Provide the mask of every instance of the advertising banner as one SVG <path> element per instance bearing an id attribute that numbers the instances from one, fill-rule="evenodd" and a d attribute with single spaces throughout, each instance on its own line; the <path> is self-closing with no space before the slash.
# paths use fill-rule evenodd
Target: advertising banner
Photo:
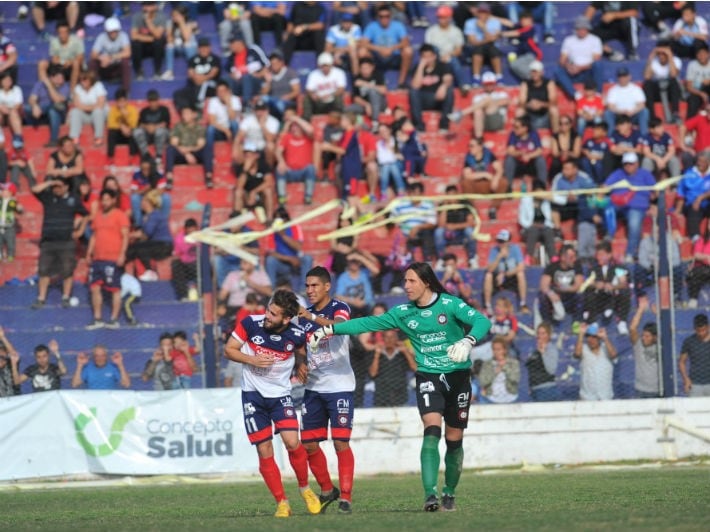
<path id="1" fill-rule="evenodd" d="M 238 473 L 259 472 L 256 453 L 248 441 L 243 425 L 240 392 L 234 388 L 184 391 L 152 392 L 59 391 L 8 398 L 0 401 L 0 451 L 5 458 L 0 465 L 0 480 L 92 473 L 138 475 L 215 473 L 225 472 Z"/>

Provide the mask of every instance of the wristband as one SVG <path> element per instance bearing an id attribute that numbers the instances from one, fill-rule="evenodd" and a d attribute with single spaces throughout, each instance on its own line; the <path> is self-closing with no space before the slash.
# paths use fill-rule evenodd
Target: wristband
<path id="1" fill-rule="evenodd" d="M 317 320 L 317 316 L 312 311 L 311 316 L 310 320 L 315 322 Z"/>

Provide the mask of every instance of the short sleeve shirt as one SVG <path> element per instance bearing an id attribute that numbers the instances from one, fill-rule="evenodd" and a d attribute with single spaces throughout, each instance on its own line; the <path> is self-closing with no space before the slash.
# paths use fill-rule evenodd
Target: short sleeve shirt
<path id="1" fill-rule="evenodd" d="M 71 34 L 66 44 L 62 45 L 58 37 L 53 37 L 50 39 L 49 52 L 50 57 L 57 57 L 62 62 L 70 61 L 77 57 L 84 57 L 85 49 L 83 40 L 74 35 Z"/>
<path id="2" fill-rule="evenodd" d="M 200 124 L 189 125 L 181 122 L 176 124 L 171 133 L 171 138 L 179 138 L 179 145 L 185 147 L 192 147 L 197 145 L 199 139 L 205 139 L 206 135 L 206 131 L 204 126 Z"/>
<path id="3" fill-rule="evenodd" d="M 496 269 L 496 273 L 502 273 L 514 270 L 524 260 L 522 252 L 520 248 L 517 244 L 509 244 L 509 250 L 508 257 L 500 261 Z M 489 253 L 488 264 L 492 263 L 497 257 L 500 251 L 500 246 L 493 246 Z"/>
<path id="4" fill-rule="evenodd" d="M 687 354 L 690 362 L 689 371 L 689 376 L 692 382 L 696 384 L 701 384 L 705 385 L 710 384 L 710 341 L 702 341 L 695 333 L 693 335 L 685 339 L 681 348 L 681 353 Z"/>
<path id="5" fill-rule="evenodd" d="M 388 47 L 398 45 L 403 39 L 407 37 L 407 31 L 404 25 L 400 21 L 392 20 L 387 28 L 382 27 L 380 23 L 376 21 L 369 23 L 364 32 L 364 37 L 371 43 L 375 45 Z M 393 53 L 399 54 L 399 49 Z"/>
<path id="6" fill-rule="evenodd" d="M 578 261 L 572 267 L 563 267 L 558 261 L 547 266 L 544 271 L 544 274 L 550 276 L 551 280 L 551 287 L 554 289 L 568 288 L 574 285 L 576 276 L 583 275 L 582 267 Z"/>
<path id="7" fill-rule="evenodd" d="M 25 369 L 23 374 L 27 376 L 31 383 L 33 392 L 40 392 L 52 390 L 57 390 L 61 388 L 61 384 L 60 380 L 61 376 L 58 366 L 54 364 L 50 364 L 45 372 L 42 372 L 38 364 L 32 364 Z"/>
<path id="8" fill-rule="evenodd" d="M 106 32 L 102 32 L 96 39 L 92 48 L 92 52 L 101 55 L 105 54 L 112 55 L 118 55 L 126 46 L 130 46 L 130 40 L 128 35 L 125 31 L 120 31 L 116 39 L 112 41 Z"/>

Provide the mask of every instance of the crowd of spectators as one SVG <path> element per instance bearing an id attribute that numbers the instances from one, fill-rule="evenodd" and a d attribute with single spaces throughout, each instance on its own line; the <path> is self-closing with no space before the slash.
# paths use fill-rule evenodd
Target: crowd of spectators
<path id="1" fill-rule="evenodd" d="M 37 308 L 44 306 L 50 276 L 63 278 L 62 303 L 68 307 L 78 240 L 85 239 L 87 261 L 91 261 L 93 328 L 119 326 L 121 273 L 124 267 L 143 281 L 157 279 L 156 262 L 171 257 L 176 299 L 187 299 L 196 280 L 195 251 L 184 239 L 198 224 L 188 219 L 179 235 L 170 233 L 171 190 L 186 190 L 176 165 L 201 167 L 206 189 L 215 187 L 215 143 L 228 142 L 234 176 L 233 215 L 261 206 L 269 223 L 287 223 L 291 204 L 312 205 L 318 180 L 332 180 L 339 196 L 354 203 L 364 194 L 373 203 L 403 198 L 390 215 L 404 220 L 388 230 L 393 249 L 388 257 L 371 255 L 351 241 L 333 242 L 332 267 L 339 275 L 336 296 L 348 302 L 355 313 L 370 314 L 387 275 L 396 290 L 400 267 L 414 256 L 433 262 L 452 289 L 473 301 L 476 295 L 457 272 L 459 255 L 447 254 L 451 245 L 464 245 L 466 266 L 478 267 L 474 209 L 468 202 L 445 201 L 446 209 L 422 197 L 426 188 L 426 161 L 434 156 L 426 144 L 424 111 L 438 111 L 439 136 L 449 135 L 450 124 L 472 114 L 472 132 L 459 182 L 446 188 L 446 194 L 550 191 L 549 196 L 524 197 L 518 215 L 524 247 L 513 242 L 515 230 L 496 230 L 480 292 L 479 307 L 493 316 L 497 292 L 513 291 L 519 313 L 531 312 L 525 269 L 529 264 L 547 264 L 534 311 L 557 327 L 569 314 L 580 328 L 579 358 L 605 351 L 605 328 L 614 323 L 622 336 L 634 331 L 628 324 L 632 296 L 641 301 L 654 274 L 654 230 L 644 230 L 644 220 L 655 212 L 657 193 L 619 188 L 608 195 L 578 191 L 623 182 L 648 187 L 664 177 L 681 175 L 673 216 L 683 216 L 695 257 L 687 273 L 674 260 L 680 287 L 687 277 L 690 308 L 696 307 L 702 287 L 710 282 L 705 224 L 710 211 L 710 176 L 707 165 L 710 142 L 710 75 L 707 22 L 690 3 L 674 3 L 673 9 L 598 1 L 581 7 L 571 35 L 555 34 L 553 2 L 511 3 L 462 2 L 456 7 L 438 6 L 434 24 L 405 1 L 368 6 L 336 2 L 329 13 L 321 3 L 237 3 L 213 8 L 219 30 L 219 47 L 199 27 L 196 7 L 185 3 L 168 10 L 156 2 L 142 2 L 128 26 L 110 12 L 85 57 L 82 21 L 86 8 L 69 1 L 65 12 L 39 7 L 31 12 L 36 30 L 50 41 L 48 56 L 37 64 L 37 82 L 25 103 L 17 78 L 19 49 L 4 35 L 0 44 L 0 112 L 13 140 L 0 157 L 0 169 L 14 187 L 3 185 L 3 205 L 16 194 L 22 172 L 44 208 Z M 296 224 L 259 243 L 261 264 L 255 269 L 269 279 L 248 292 L 248 282 L 234 277 L 250 267 L 235 261 L 220 270 L 218 282 L 226 317 L 247 303 L 247 296 L 290 282 L 300 288 L 313 259 L 305 250 L 304 229 Z M 90 125 L 93 149 L 105 149 L 110 164 L 116 157 L 116 145 L 126 144 L 137 168 L 128 194 L 105 180 L 99 194 L 92 194 L 79 141 Z M 481 397 L 501 403 L 516 397 L 517 375 L 506 355 L 512 340 L 501 334 L 490 340 L 493 362 L 480 368 Z M 171 110 L 154 88 L 145 95 L 148 104 L 140 108 L 129 100 L 131 79 L 145 79 L 144 60 L 152 60 L 155 82 L 174 80 L 181 54 L 187 65 L 185 84 L 171 95 L 180 120 L 171 125 Z M 51 155 L 41 184 L 37 184 L 31 158 L 24 153 L 22 121 L 30 125 L 49 123 Z M 653 31 L 658 42 L 646 59 L 641 79 L 634 79 L 630 62 L 639 60 L 639 23 Z M 410 110 L 387 107 L 386 70 L 396 71 L 398 89 L 406 89 Z M 313 51 L 315 67 L 302 79 L 290 65 L 294 51 Z M 627 244 L 622 257 L 614 258 L 610 243 L 620 222 L 626 226 Z M 558 65 L 551 67 L 539 40 L 550 46 L 561 39 Z M 559 245 L 567 221 L 573 221 L 578 246 Z M 603 87 L 603 60 L 619 63 L 611 86 Z M 427 26 L 422 46 L 413 45 L 409 27 Z M 277 48 L 265 52 L 260 45 L 264 31 L 273 31 Z M 517 92 L 504 85 L 505 61 L 519 82 Z M 304 197 L 287 196 L 288 182 L 303 182 Z M 105 322 L 101 315 L 104 291 L 111 293 L 111 314 Z M 496 220 L 503 200 L 490 201 L 486 220 Z M 487 140 L 495 133 L 509 136 L 503 149 Z M 506 57 L 500 47 L 509 38 L 517 50 Z M 456 92 L 471 96 L 470 105 L 457 105 Z M 562 114 L 562 99 L 572 100 L 573 114 Z M 325 129 L 312 120 L 314 115 L 329 115 Z M 2 233 L 14 222 L 3 208 Z M 13 257 L 14 242 L 5 236 L 6 256 Z M 47 20 L 57 20 L 55 35 L 49 38 Z M 682 233 L 672 230 L 670 242 L 677 245 Z M 608 44 L 616 39 L 624 53 Z"/>

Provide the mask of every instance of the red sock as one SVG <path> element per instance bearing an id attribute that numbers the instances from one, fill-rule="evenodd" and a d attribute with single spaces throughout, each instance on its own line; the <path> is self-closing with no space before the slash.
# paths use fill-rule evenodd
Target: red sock
<path id="1" fill-rule="evenodd" d="M 288 450 L 289 460 L 297 478 L 298 486 L 301 487 L 306 487 L 308 484 L 308 456 L 304 446 L 301 443 L 295 450 Z"/>
<path id="2" fill-rule="evenodd" d="M 330 492 L 334 487 L 328 470 L 327 461 L 325 455 L 319 445 L 313 453 L 308 454 L 308 461 L 310 469 L 319 485 L 322 492 Z"/>
<path id="3" fill-rule="evenodd" d="M 353 483 L 354 471 L 354 457 L 351 447 L 337 452 L 339 478 L 341 494 L 341 498 L 351 501 L 351 495 Z"/>
<path id="4" fill-rule="evenodd" d="M 275 498 L 276 502 L 280 502 L 286 499 L 279 469 L 272 455 L 272 457 L 266 458 L 259 458 L 259 470 L 269 490 Z"/>

